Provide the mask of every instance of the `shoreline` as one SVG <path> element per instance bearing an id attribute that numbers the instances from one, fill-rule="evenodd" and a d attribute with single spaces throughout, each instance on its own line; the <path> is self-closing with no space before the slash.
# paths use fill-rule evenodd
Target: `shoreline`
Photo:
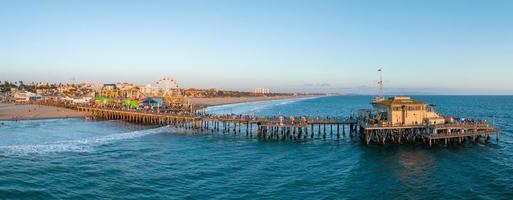
<path id="1" fill-rule="evenodd" d="M 14 104 L 0 103 L 0 121 L 7 121 L 30 120 L 58 119 L 77 118 L 83 118 L 86 114 L 81 112 L 64 108 L 48 106 L 29 104 L 18 105 Z"/>
<path id="2" fill-rule="evenodd" d="M 42 120 L 65 119 L 83 119 L 85 118 L 80 116 L 66 117 L 62 117 L 58 116 L 56 117 L 46 117 L 28 118 L 10 119 L 8 119 L 0 118 L 0 122 L 8 122 L 25 121 L 31 121 Z"/>
<path id="3" fill-rule="evenodd" d="M 8 121 L 31 120 L 61 119 L 85 118 L 86 114 L 81 112 L 69 109 L 42 105 L 28 104 L 22 104 L 0 103 L 0 121 Z M 192 98 L 192 103 L 208 107 L 219 106 L 234 104 L 276 100 L 293 99 L 300 99 L 312 97 L 323 97 L 321 96 L 307 96 L 303 95 L 301 96 L 285 96 L 263 97 L 225 97 L 203 98 Z"/>
<path id="4" fill-rule="evenodd" d="M 191 98 L 192 103 L 198 105 L 210 107 L 215 106 L 220 106 L 233 104 L 246 103 L 265 101 L 277 100 L 294 99 L 300 99 L 312 97 L 321 97 L 323 96 L 309 95 L 303 95 L 301 96 L 285 96 L 263 97 L 220 97 L 198 98 Z"/>

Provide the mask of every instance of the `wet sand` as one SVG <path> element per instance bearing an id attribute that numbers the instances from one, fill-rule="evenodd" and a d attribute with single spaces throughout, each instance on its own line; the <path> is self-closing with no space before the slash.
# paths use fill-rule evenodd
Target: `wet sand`
<path id="1" fill-rule="evenodd" d="M 63 118 L 70 118 L 83 117 L 84 113 L 68 109 L 47 106 L 35 105 L 20 105 L 0 103 L 0 120 L 21 120 L 40 119 Z"/>
<path id="2" fill-rule="evenodd" d="M 226 97 L 204 98 L 193 98 L 191 99 L 193 104 L 207 106 L 214 106 L 230 104 L 241 103 L 260 101 L 264 101 L 282 99 L 293 99 L 298 98 L 313 97 L 311 96 L 274 96 L 272 97 Z"/>

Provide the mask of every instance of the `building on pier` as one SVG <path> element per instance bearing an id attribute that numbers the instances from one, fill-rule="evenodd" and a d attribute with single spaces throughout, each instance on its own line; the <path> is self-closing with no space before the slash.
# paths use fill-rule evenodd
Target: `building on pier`
<path id="1" fill-rule="evenodd" d="M 420 141 L 426 142 L 430 145 L 441 141 L 446 144 L 449 142 L 462 142 L 466 140 L 477 141 L 481 138 L 489 139 L 491 134 L 496 134 L 497 141 L 499 137 L 499 130 L 491 124 L 484 120 L 457 119 L 450 116 L 441 115 L 434 111 L 433 106 L 423 102 L 415 100 L 409 97 L 399 96 L 388 98 L 377 98 L 372 102 L 373 110 L 360 110 L 358 114 L 358 123 L 361 128 L 360 136 L 368 145 L 370 142 L 383 143 L 401 143 L 401 141 L 415 142 Z"/>
<path id="2" fill-rule="evenodd" d="M 409 97 L 401 96 L 397 96 L 386 99 L 380 99 L 373 102 L 372 104 L 377 114 L 376 120 L 384 124 L 394 126 L 402 126 L 428 124 L 445 124 L 445 118 L 436 113 L 431 105 L 423 102 L 412 99 Z"/>

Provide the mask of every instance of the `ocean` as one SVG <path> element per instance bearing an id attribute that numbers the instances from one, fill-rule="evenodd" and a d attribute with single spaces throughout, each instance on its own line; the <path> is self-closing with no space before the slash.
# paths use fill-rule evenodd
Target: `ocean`
<path id="1" fill-rule="evenodd" d="M 195 134 L 172 128 L 135 125 L 119 121 L 86 121 L 82 119 L 63 119 L 14 121 L 0 121 L 0 199 L 513 199 L 513 96 L 416 96 L 420 100 L 435 104 L 439 112 L 469 118 L 482 118 L 494 123 L 501 129 L 500 142 L 478 143 L 467 143 L 460 145 L 436 145 L 430 148 L 423 144 L 411 145 L 364 145 L 356 138 L 350 137 L 319 139 L 302 142 L 263 141 L 243 135 Z M 370 108 L 371 96 L 332 96 L 315 98 L 266 101 L 210 107 L 207 111 L 214 113 L 233 113 L 263 115 L 349 116 L 362 108 Z"/>

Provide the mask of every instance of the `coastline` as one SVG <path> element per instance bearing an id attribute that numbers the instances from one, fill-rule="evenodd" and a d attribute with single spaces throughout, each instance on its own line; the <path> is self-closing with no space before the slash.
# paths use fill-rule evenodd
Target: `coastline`
<path id="1" fill-rule="evenodd" d="M 31 120 L 50 119 L 71 118 L 81 118 L 85 116 L 85 113 L 73 110 L 62 108 L 48 106 L 28 104 L 20 105 L 10 104 L 4 103 L 0 103 L 0 121 Z"/>
<path id="2" fill-rule="evenodd" d="M 16 104 L 0 103 L 0 121 L 32 120 L 55 119 L 78 118 L 83 118 L 86 114 L 81 112 L 69 109 L 49 106 L 29 104 L 18 105 Z M 319 97 L 317 96 L 306 96 L 284 96 L 262 97 L 226 97 L 204 98 L 192 98 L 192 103 L 195 104 L 209 107 L 233 104 L 275 100 L 290 99 L 298 99 L 312 97 Z"/>
<path id="3" fill-rule="evenodd" d="M 198 105 L 207 106 L 207 107 L 233 104 L 244 103 L 263 101 L 277 100 L 290 99 L 298 99 L 312 97 L 320 97 L 318 96 L 302 95 L 300 96 L 283 96 L 261 97 L 220 97 L 198 98 L 191 98 L 192 103 Z"/>

